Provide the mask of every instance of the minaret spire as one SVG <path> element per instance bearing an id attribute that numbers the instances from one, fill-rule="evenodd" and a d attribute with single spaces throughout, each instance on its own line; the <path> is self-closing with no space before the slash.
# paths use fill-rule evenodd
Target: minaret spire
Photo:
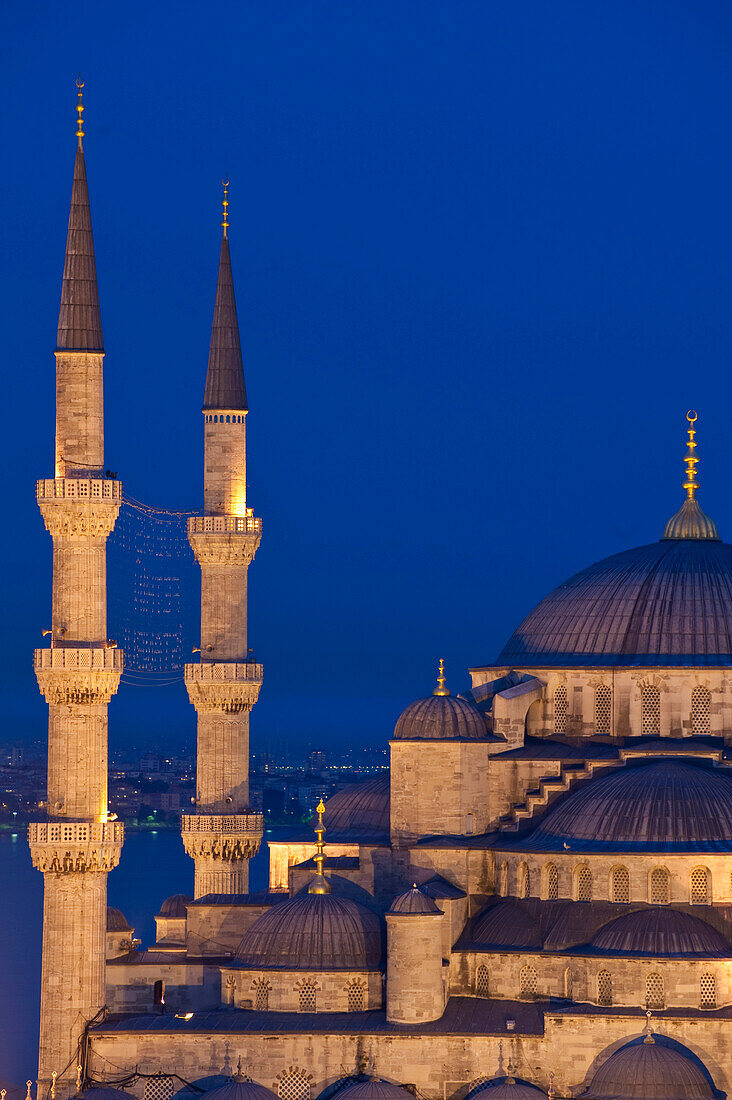
<path id="1" fill-rule="evenodd" d="M 204 411 L 227 410 L 248 410 L 232 271 L 228 232 L 228 196 L 229 180 L 222 181 L 224 186 L 222 236 L 217 285 L 203 407 Z"/>
<path id="2" fill-rule="evenodd" d="M 78 90 L 76 137 L 77 141 L 59 317 L 57 337 L 57 351 L 103 351 L 103 342 L 90 207 L 83 144 L 83 83 L 80 77 L 76 82 Z"/>

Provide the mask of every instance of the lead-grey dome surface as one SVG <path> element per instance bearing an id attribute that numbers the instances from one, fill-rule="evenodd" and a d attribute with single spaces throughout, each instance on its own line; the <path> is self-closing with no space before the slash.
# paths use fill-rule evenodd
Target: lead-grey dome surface
<path id="1" fill-rule="evenodd" d="M 185 918 L 187 914 L 186 907 L 193 901 L 190 896 L 183 894 L 175 894 L 165 899 L 157 916 L 162 918 L 173 919 L 178 919 Z"/>
<path id="2" fill-rule="evenodd" d="M 516 842 L 518 847 L 555 851 L 658 851 L 663 852 L 732 851 L 732 772 L 675 760 L 662 760 L 624 768 L 586 783 L 555 806 L 525 841 Z"/>
<path id="3" fill-rule="evenodd" d="M 442 912 L 433 900 L 418 887 L 413 887 L 395 898 L 389 910 L 392 914 L 415 915 L 434 915 Z"/>
<path id="4" fill-rule="evenodd" d="M 317 894 L 303 893 L 279 904 L 258 918 L 244 934 L 236 955 L 238 961 L 248 966 L 265 969 L 277 968 L 287 969 L 334 970 L 338 969 L 371 970 L 380 968 L 383 954 L 383 935 L 381 921 L 375 913 L 356 902 L 333 894 Z"/>
<path id="5" fill-rule="evenodd" d="M 458 739 L 477 740 L 485 737 L 487 730 L 484 720 L 477 708 L 461 698 L 436 694 L 415 701 L 408 706 L 400 716 L 396 724 L 393 736 L 394 740 L 445 740 Z"/>
<path id="6" fill-rule="evenodd" d="M 390 774 L 386 772 L 377 778 L 349 785 L 329 798 L 325 805 L 324 821 L 328 841 L 332 841 L 342 835 L 379 838 L 389 836 L 390 826 Z M 318 819 L 313 817 L 312 824 Z"/>
<path id="7" fill-rule="evenodd" d="M 709 539 L 669 539 L 613 555 L 579 572 L 549 594 L 520 625 L 497 658 L 496 665 L 564 667 L 603 666 L 709 666 L 732 665 L 732 545 Z"/>
<path id="8" fill-rule="evenodd" d="M 597 1071 L 587 1091 L 581 1094 L 584 1100 L 712 1100 L 716 1094 L 704 1070 L 694 1061 L 677 1050 L 657 1042 L 652 1043 L 640 1041 L 628 1045 L 615 1052 Z"/>
<path id="9" fill-rule="evenodd" d="M 275 1094 L 268 1088 L 260 1084 L 237 1076 L 205 1093 L 206 1100 L 274 1100 Z"/>
<path id="10" fill-rule="evenodd" d="M 591 947 L 604 952 L 621 955 L 730 957 L 730 946 L 721 933 L 705 921 L 691 914 L 666 907 L 651 907 L 622 915 L 602 927 L 591 941 Z"/>
<path id="11" fill-rule="evenodd" d="M 356 1081 L 346 1085 L 342 1090 L 337 1093 L 337 1100 L 377 1100 L 410 1100 L 413 1094 L 407 1090 L 391 1082 L 375 1079 L 363 1081 Z"/>
<path id="12" fill-rule="evenodd" d="M 529 912 L 518 902 L 508 899 L 504 899 L 491 906 L 477 917 L 470 933 L 471 942 L 476 945 L 512 949 L 534 950 L 542 947 L 543 939 L 539 924 Z"/>
<path id="13" fill-rule="evenodd" d="M 124 915 L 118 908 L 112 907 L 107 907 L 107 911 L 106 932 L 125 932 L 132 931 L 131 927 Z"/>
<path id="14" fill-rule="evenodd" d="M 512 1078 L 508 1079 L 504 1077 L 486 1082 L 471 1093 L 471 1097 L 485 1095 L 484 1100 L 539 1100 L 547 1095 L 544 1090 L 525 1082 L 517 1081 Z"/>

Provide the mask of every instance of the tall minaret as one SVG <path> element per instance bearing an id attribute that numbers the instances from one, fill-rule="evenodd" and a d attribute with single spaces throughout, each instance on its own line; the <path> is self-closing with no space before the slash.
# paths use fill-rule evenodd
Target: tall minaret
<path id="1" fill-rule="evenodd" d="M 85 1025 L 104 1006 L 107 873 L 119 863 L 124 827 L 107 818 L 107 705 L 118 687 L 124 655 L 106 639 L 106 540 L 114 525 L 121 502 L 121 483 L 104 476 L 103 437 L 103 345 L 83 144 L 82 82 L 78 80 L 77 143 L 56 349 L 56 477 L 37 482 L 37 498 L 44 522 L 53 540 L 53 582 L 50 648 L 35 650 L 34 663 L 39 686 L 49 705 L 48 771 L 46 819 L 28 827 L 32 862 L 44 875 L 44 898 L 38 1096 L 45 1096 L 53 1073 L 58 1075 L 56 1095 L 61 1098 L 74 1091 Z"/>
<path id="2" fill-rule="evenodd" d="M 195 897 L 210 893 L 246 893 L 248 885 L 248 861 L 258 850 L 263 833 L 262 815 L 248 812 L 249 738 L 249 711 L 257 700 L 262 680 L 262 666 L 247 659 L 247 572 L 261 539 L 261 522 L 246 505 L 246 415 L 248 411 L 228 240 L 228 180 L 224 184 L 221 252 L 204 398 L 204 516 L 189 519 L 188 538 L 201 569 L 201 660 L 185 667 L 185 684 L 198 716 L 196 811 L 182 817 L 182 834 L 186 850 L 195 860 Z"/>

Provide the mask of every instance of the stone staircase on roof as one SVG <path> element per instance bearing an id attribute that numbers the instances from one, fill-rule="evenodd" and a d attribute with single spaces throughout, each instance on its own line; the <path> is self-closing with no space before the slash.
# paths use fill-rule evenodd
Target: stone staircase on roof
<path id="1" fill-rule="evenodd" d="M 516 833 L 527 831 L 546 810 L 562 795 L 566 793 L 579 782 L 592 777 L 596 771 L 617 766 L 617 760 L 601 759 L 562 762 L 559 775 L 554 774 L 542 777 L 539 781 L 539 786 L 527 790 L 524 801 L 513 803 L 510 811 L 499 818 L 498 825 L 502 833 Z"/>

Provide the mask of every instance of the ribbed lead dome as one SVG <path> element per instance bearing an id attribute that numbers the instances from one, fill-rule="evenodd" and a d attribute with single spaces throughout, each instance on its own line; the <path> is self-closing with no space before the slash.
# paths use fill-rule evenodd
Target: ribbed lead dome
<path id="1" fill-rule="evenodd" d="M 494 663 L 516 667 L 671 666 L 686 667 L 732 665 L 732 546 L 710 538 L 681 538 L 673 536 L 653 544 L 615 554 L 579 572 L 548 595 L 520 625 Z"/>
<path id="2" fill-rule="evenodd" d="M 601 928 L 592 941 L 592 947 L 605 952 L 626 955 L 729 957 L 731 953 L 730 946 L 720 932 L 705 921 L 688 913 L 665 907 L 652 907 L 622 915 Z"/>
<path id="3" fill-rule="evenodd" d="M 656 1042 L 640 1042 L 627 1045 L 614 1053 L 597 1071 L 588 1090 L 580 1096 L 585 1100 L 713 1100 L 715 1093 L 706 1074 L 698 1064 L 677 1050 Z"/>
<path id="4" fill-rule="evenodd" d="M 471 932 L 471 941 L 476 945 L 514 949 L 533 950 L 541 949 L 543 940 L 539 924 L 520 903 L 507 898 L 493 905 L 476 919 Z"/>
<path id="5" fill-rule="evenodd" d="M 386 772 L 377 778 L 349 785 L 328 799 L 325 806 L 324 819 L 328 840 L 332 842 L 336 837 L 346 833 L 353 836 L 388 836 L 390 828 L 390 774 Z"/>
<path id="6" fill-rule="evenodd" d="M 256 968 L 327 970 L 345 969 L 358 970 L 379 969 L 382 961 L 383 941 L 381 921 L 375 913 L 354 901 L 334 895 L 303 893 L 277 905 L 257 919 L 245 933 L 236 954 L 237 961 Z"/>
<path id="7" fill-rule="evenodd" d="M 541 850 L 612 851 L 732 851 L 732 771 L 701 766 L 681 761 L 662 760 L 625 768 L 587 783 L 561 801 L 528 837 L 527 846 Z"/>
<path id="8" fill-rule="evenodd" d="M 433 695 L 414 702 L 407 707 L 396 722 L 393 739 L 420 740 L 480 739 L 486 737 L 486 725 L 479 711 L 463 699 L 446 695 Z"/>

